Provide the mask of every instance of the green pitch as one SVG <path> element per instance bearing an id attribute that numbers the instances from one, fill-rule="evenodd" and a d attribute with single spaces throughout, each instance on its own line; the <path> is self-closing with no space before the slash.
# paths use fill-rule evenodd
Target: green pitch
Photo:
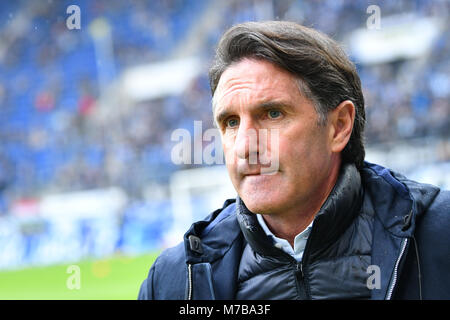
<path id="1" fill-rule="evenodd" d="M 41 299 L 45 300 L 50 299 L 64 300 L 71 299 L 97 299 L 102 300 L 125 299 L 136 300 L 141 283 L 147 276 L 150 267 L 159 253 L 154 253 L 137 257 L 117 256 L 107 259 L 77 262 L 69 264 L 9 271 L 0 271 L 0 300 L 17 299 L 23 299 L 30 300 Z M 74 269 L 68 266 L 79 266 Z"/>

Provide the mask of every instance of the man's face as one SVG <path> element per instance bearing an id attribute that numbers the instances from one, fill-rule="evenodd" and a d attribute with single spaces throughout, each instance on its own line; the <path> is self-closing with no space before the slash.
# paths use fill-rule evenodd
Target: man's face
<path id="1" fill-rule="evenodd" d="M 330 147 L 331 136 L 328 124 L 319 125 L 319 118 L 313 104 L 300 93 L 297 78 L 267 61 L 251 59 L 244 59 L 232 65 L 222 74 L 214 97 L 215 105 L 214 117 L 220 129 L 227 168 L 233 184 L 240 197 L 252 212 L 264 214 L 276 214 L 304 208 L 307 203 L 318 196 L 329 173 L 333 157 Z M 259 162 L 251 161 L 256 156 Z"/>

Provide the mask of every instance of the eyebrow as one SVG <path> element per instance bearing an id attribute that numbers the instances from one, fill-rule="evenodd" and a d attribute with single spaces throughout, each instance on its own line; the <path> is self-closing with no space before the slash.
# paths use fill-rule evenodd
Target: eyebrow
<path id="1" fill-rule="evenodd" d="M 292 108 L 291 105 L 281 101 L 268 101 L 260 104 L 253 108 L 255 110 L 261 109 L 265 111 L 268 111 L 275 108 L 278 109 L 282 109 L 284 110 Z M 225 119 L 232 115 L 234 113 L 226 110 L 219 112 L 216 118 L 216 123 L 219 124 Z"/>

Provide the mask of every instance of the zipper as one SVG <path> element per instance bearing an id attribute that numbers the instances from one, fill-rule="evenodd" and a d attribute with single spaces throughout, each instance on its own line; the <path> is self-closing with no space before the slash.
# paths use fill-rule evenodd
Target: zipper
<path id="1" fill-rule="evenodd" d="M 408 242 L 408 238 L 405 238 L 402 242 L 401 250 L 396 262 L 394 269 L 393 278 L 390 285 L 386 298 L 386 300 L 390 300 L 392 297 L 393 291 L 397 281 L 398 275 L 398 270 L 399 264 L 403 256 Z"/>
<path id="2" fill-rule="evenodd" d="M 310 300 L 311 295 L 310 291 L 309 284 L 307 277 L 305 277 L 305 273 L 306 273 L 305 269 L 308 265 L 309 253 L 312 240 L 315 235 L 317 227 L 316 227 L 318 222 L 321 218 L 321 216 L 316 216 L 306 243 L 301 261 L 302 262 L 297 262 L 297 269 L 300 273 L 302 277 L 302 282 L 304 290 L 305 299 L 309 299 Z"/>
<path id="3" fill-rule="evenodd" d="M 187 300 L 192 300 L 192 289 L 193 285 L 192 274 L 192 264 L 188 264 L 188 296 Z"/>
<path id="4" fill-rule="evenodd" d="M 296 279 L 297 289 L 299 299 L 304 300 L 308 299 L 308 295 L 306 287 L 304 274 L 303 271 L 303 266 L 302 262 L 297 262 L 296 260 L 294 267 L 294 271 Z"/>
<path id="5" fill-rule="evenodd" d="M 296 265 L 296 270 L 300 272 L 303 278 L 303 266 L 302 262 L 297 262 Z"/>

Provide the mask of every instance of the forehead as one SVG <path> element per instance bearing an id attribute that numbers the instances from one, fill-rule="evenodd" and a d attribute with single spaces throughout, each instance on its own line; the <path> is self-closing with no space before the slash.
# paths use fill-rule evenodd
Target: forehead
<path id="1" fill-rule="evenodd" d="M 279 67 L 265 60 L 248 59 L 244 59 L 233 64 L 225 70 L 221 77 L 216 90 L 213 103 L 215 110 L 237 104 L 256 104 L 278 99 L 285 100 L 297 98 L 300 93 L 296 77 Z"/>

